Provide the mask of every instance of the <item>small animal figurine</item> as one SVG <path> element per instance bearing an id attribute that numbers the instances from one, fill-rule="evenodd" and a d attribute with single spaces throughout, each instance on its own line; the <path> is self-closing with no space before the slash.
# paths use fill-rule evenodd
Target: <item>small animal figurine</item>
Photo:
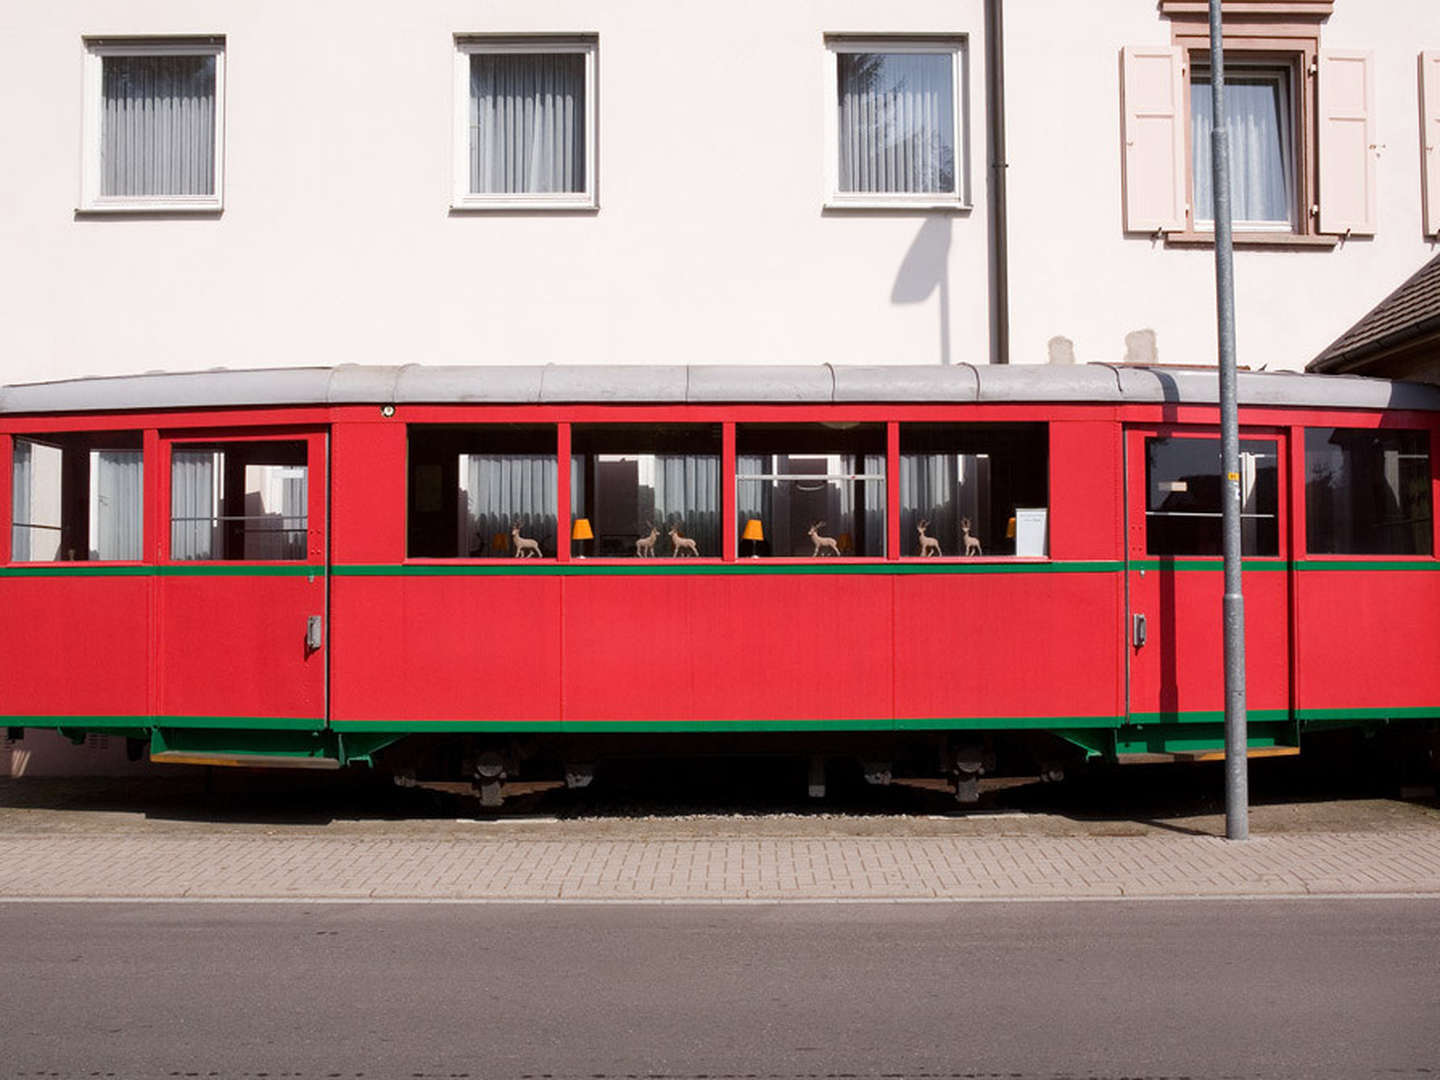
<path id="1" fill-rule="evenodd" d="M 929 519 L 919 521 L 917 528 L 920 544 L 920 556 L 924 557 L 928 555 L 941 556 L 942 552 L 938 539 L 927 535 L 926 530 L 929 524 Z"/>
<path id="2" fill-rule="evenodd" d="M 690 556 L 698 557 L 698 549 L 695 540 L 680 535 L 680 524 L 670 527 L 668 534 L 672 545 L 672 557 L 680 557 L 687 552 Z"/>
<path id="3" fill-rule="evenodd" d="M 964 545 L 964 552 L 965 556 L 984 555 L 980 539 L 970 533 L 971 522 L 968 517 L 961 520 L 961 527 Z"/>
<path id="4" fill-rule="evenodd" d="M 537 540 L 521 537 L 519 522 L 512 524 L 511 534 L 513 539 L 514 553 L 515 557 L 543 557 L 540 546 Z"/>
<path id="5" fill-rule="evenodd" d="M 818 531 L 826 522 L 820 521 L 811 525 L 807 533 L 815 546 L 811 557 L 819 557 L 824 551 L 837 557 L 840 555 L 837 539 L 821 535 Z"/>
<path id="6" fill-rule="evenodd" d="M 648 535 L 637 539 L 635 545 L 637 557 L 654 557 L 654 550 L 659 533 L 653 522 L 650 522 Z"/>

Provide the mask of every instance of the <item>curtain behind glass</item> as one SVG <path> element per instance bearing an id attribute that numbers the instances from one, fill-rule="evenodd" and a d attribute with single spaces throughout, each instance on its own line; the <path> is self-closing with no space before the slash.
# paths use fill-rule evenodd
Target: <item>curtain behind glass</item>
<path id="1" fill-rule="evenodd" d="M 104 450 L 91 452 L 91 487 L 90 558 L 98 560 L 139 560 L 141 556 L 143 456 L 141 451 Z"/>
<path id="2" fill-rule="evenodd" d="M 1232 216 L 1236 222 L 1293 222 L 1293 157 L 1288 82 L 1282 73 L 1270 75 L 1227 75 L 1225 82 L 1229 157 L 1231 162 Z M 1191 108 L 1195 213 L 1196 220 L 1214 221 L 1212 133 L 1213 127 L 1213 101 L 1209 73 L 1199 73 L 1191 82 Z"/>
<path id="3" fill-rule="evenodd" d="M 555 557 L 558 522 L 558 466 L 554 455 L 495 455 L 461 454 L 459 466 L 462 484 L 460 552 L 464 555 L 510 555 L 511 527 L 518 522 L 523 538 L 538 540 L 545 557 Z"/>
<path id="4" fill-rule="evenodd" d="M 102 58 L 101 193 L 106 196 L 214 195 L 216 56 L 107 56 Z"/>
<path id="5" fill-rule="evenodd" d="M 470 59 L 470 192 L 478 194 L 583 192 L 585 188 L 584 133 L 585 55 L 578 53 L 538 54 L 474 53 Z"/>
<path id="6" fill-rule="evenodd" d="M 31 443 L 17 438 L 14 442 L 12 477 L 12 562 L 22 562 L 31 561 L 30 529 L 21 523 L 30 521 L 30 493 L 32 480 Z"/>
<path id="7" fill-rule="evenodd" d="M 839 189 L 844 192 L 899 193 L 955 193 L 955 174 L 953 62 L 952 54 L 862 53 L 837 53 L 839 85 Z"/>
<path id="8" fill-rule="evenodd" d="M 171 558 L 177 560 L 207 560 L 215 558 L 220 550 L 218 512 L 215 484 L 218 454 L 209 450 L 176 450 L 172 454 L 171 485 L 172 491 Z"/>
<path id="9" fill-rule="evenodd" d="M 695 540 L 701 555 L 714 557 L 720 555 L 720 459 L 715 456 L 681 455 L 655 455 L 655 525 L 664 535 L 672 525 L 679 527 L 683 535 Z"/>

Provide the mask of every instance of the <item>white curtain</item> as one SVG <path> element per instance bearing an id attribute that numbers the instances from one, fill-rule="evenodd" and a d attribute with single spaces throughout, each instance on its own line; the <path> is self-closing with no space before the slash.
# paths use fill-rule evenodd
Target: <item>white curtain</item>
<path id="1" fill-rule="evenodd" d="M 1283 72 L 1268 74 L 1227 74 L 1225 84 L 1232 218 L 1237 222 L 1269 222 L 1289 224 L 1293 223 L 1293 142 L 1288 82 Z M 1214 124 L 1211 79 L 1207 72 L 1192 79 L 1191 106 L 1195 214 L 1197 220 L 1214 221 L 1212 133 Z"/>
<path id="2" fill-rule="evenodd" d="M 205 560 L 217 558 L 221 549 L 217 482 L 220 454 L 209 450 L 177 450 L 172 453 L 172 519 L 171 558 L 177 560 Z"/>
<path id="3" fill-rule="evenodd" d="M 522 537 L 538 540 L 544 557 L 555 557 L 558 522 L 558 466 L 554 455 L 501 455 L 461 454 L 459 466 L 461 487 L 459 552 L 461 556 L 493 556 L 514 554 L 510 547 L 512 526 L 518 522 Z"/>
<path id="4" fill-rule="evenodd" d="M 141 450 L 98 450 L 90 453 L 90 525 L 89 532 L 90 558 L 97 560 L 139 560 L 142 556 L 141 548 L 143 467 Z"/>
<path id="5" fill-rule="evenodd" d="M 205 195 L 214 194 L 216 57 L 212 56 L 159 56 L 109 56 L 103 57 L 101 147 L 102 194 L 118 196 Z"/>
<path id="6" fill-rule="evenodd" d="M 470 191 L 475 194 L 580 192 L 585 190 L 584 131 L 585 55 L 578 53 L 534 54 L 476 53 L 470 59 Z"/>
<path id="7" fill-rule="evenodd" d="M 955 191 L 953 55 L 949 53 L 841 53 L 837 55 L 839 80 L 839 189 L 847 192 L 946 193 Z"/>
<path id="8" fill-rule="evenodd" d="M 664 533 L 672 526 L 682 526 L 682 534 L 695 540 L 701 555 L 716 556 L 720 555 L 720 459 L 714 456 L 682 455 L 655 455 L 655 525 Z"/>
<path id="9" fill-rule="evenodd" d="M 16 439 L 14 443 L 12 477 L 12 561 L 25 562 L 32 560 L 31 531 L 27 524 L 30 519 L 30 493 L 32 481 L 31 444 L 25 440 Z"/>
<path id="10" fill-rule="evenodd" d="M 972 534 L 981 539 L 987 553 L 993 544 L 997 549 L 1001 546 L 991 527 L 989 511 L 990 488 L 988 455 L 937 454 L 903 454 L 900 461 L 901 555 L 919 554 L 918 524 L 922 520 L 928 520 L 927 535 L 940 541 L 943 556 L 963 555 L 961 518 L 970 518 Z"/>

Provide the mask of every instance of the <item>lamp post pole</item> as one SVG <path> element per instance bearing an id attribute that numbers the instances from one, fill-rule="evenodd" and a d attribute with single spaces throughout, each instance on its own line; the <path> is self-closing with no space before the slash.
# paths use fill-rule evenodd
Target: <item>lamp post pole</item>
<path id="1" fill-rule="evenodd" d="M 1221 428 L 1221 478 L 1224 572 L 1224 590 L 1222 608 L 1224 643 L 1226 834 L 1231 841 L 1248 839 L 1248 798 L 1244 618 L 1242 571 L 1241 501 L 1237 395 L 1231 199 L 1227 125 L 1224 104 L 1224 79 L 1221 0 L 1209 0 L 1212 99 L 1213 105 L 1212 152 Z"/>

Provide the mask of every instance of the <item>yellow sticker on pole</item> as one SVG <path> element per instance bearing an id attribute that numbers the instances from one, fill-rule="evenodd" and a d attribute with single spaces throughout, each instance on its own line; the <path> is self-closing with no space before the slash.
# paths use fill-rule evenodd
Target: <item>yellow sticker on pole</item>
<path id="1" fill-rule="evenodd" d="M 1240 479 L 1239 474 L 1235 472 L 1229 472 L 1227 475 L 1227 479 L 1231 482 L 1238 483 Z"/>

